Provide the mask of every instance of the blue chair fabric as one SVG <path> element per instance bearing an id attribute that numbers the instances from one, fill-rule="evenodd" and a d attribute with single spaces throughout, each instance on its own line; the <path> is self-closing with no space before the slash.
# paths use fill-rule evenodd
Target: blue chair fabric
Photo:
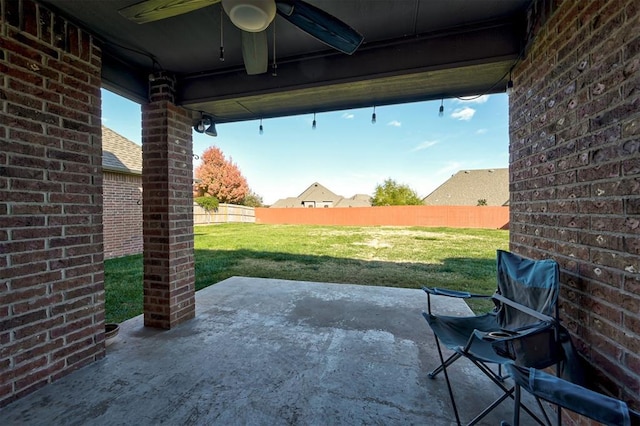
<path id="1" fill-rule="evenodd" d="M 606 425 L 613 426 L 628 426 L 640 424 L 640 414 L 630 409 L 625 402 L 599 393 L 537 369 L 521 367 L 513 364 L 506 364 L 505 369 L 512 377 L 517 387 L 516 394 L 516 403 L 514 413 L 513 426 L 519 426 L 519 388 L 524 389 L 536 397 Z M 508 424 L 503 421 L 504 426 Z"/>
<path id="2" fill-rule="evenodd" d="M 462 357 L 470 360 L 504 391 L 502 396 L 467 423 L 472 425 L 477 423 L 506 398 L 514 398 L 515 387 L 506 385 L 500 367 L 497 372 L 489 367 L 513 362 L 526 367 L 547 368 L 565 359 L 561 338 L 568 339 L 568 334 L 562 333 L 558 320 L 557 300 L 559 291 L 559 274 L 557 262 L 551 260 L 531 260 L 503 250 L 497 250 L 497 291 L 492 296 L 436 288 L 422 287 L 427 295 L 428 312 L 422 313 L 434 334 L 441 363 L 428 375 L 431 379 L 443 372 L 446 381 L 456 421 L 460 425 L 461 421 L 452 386 L 446 369 Z M 496 306 L 492 311 L 481 315 L 465 317 L 443 316 L 432 311 L 432 296 L 458 297 L 463 299 L 476 298 L 490 298 Z M 441 344 L 454 352 L 445 360 Z M 528 407 L 522 408 L 543 424 Z"/>

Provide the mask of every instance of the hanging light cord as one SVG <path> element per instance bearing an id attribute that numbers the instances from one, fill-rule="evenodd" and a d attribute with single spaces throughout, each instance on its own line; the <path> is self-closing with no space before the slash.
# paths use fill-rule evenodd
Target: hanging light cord
<path id="1" fill-rule="evenodd" d="M 274 18 L 273 23 L 273 57 L 272 72 L 272 76 L 277 76 L 277 72 L 276 53 L 276 21 Z"/>
<path id="2" fill-rule="evenodd" d="M 220 10 L 220 54 L 219 58 L 221 62 L 225 60 L 224 55 L 224 38 L 223 25 L 224 15 L 222 7 Z"/>

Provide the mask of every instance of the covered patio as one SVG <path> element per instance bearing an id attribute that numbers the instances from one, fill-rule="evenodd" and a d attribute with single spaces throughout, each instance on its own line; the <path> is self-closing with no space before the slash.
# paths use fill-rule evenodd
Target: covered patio
<path id="1" fill-rule="evenodd" d="M 429 379 L 426 374 L 439 363 L 433 336 L 421 313 L 426 307 L 426 295 L 421 290 L 238 277 L 233 277 L 197 292 L 196 319 L 166 331 L 143 327 L 142 316 L 123 322 L 119 334 L 108 342 L 104 359 L 73 373 L 1 410 L 3 425 L 87 424 L 98 425 L 130 424 L 143 425 L 171 424 L 190 425 L 318 425 L 363 424 L 395 425 L 424 424 L 446 426 L 455 424 L 444 378 Z M 497 388 L 470 363 L 460 361 L 450 373 L 468 421 L 499 395 Z M 437 298 L 432 308 L 445 315 L 470 315 L 469 307 L 460 300 Z M 512 417 L 513 401 L 507 400 L 480 423 L 496 425 Z M 524 415 L 523 424 L 533 424 L 532 420 Z"/>
<path id="2" fill-rule="evenodd" d="M 260 412 L 268 419 L 342 420 L 392 422 L 400 412 L 409 419 L 451 421 L 442 396 L 428 404 L 439 382 L 424 383 L 429 339 L 419 315 L 421 300 L 413 291 L 398 309 L 375 308 L 385 322 L 366 313 L 367 297 L 346 304 L 339 295 L 330 303 L 318 295 L 269 297 L 270 292 L 255 292 L 225 305 L 227 282 L 195 295 L 192 198 L 192 132 L 220 123 L 503 92 L 509 88 L 510 251 L 534 259 L 552 258 L 560 264 L 561 316 L 590 372 L 590 387 L 640 407 L 640 15 L 637 0 L 448 0 L 312 1 L 306 2 L 352 26 L 365 40 L 352 55 L 341 54 L 277 16 L 259 51 L 268 57 L 269 72 L 249 75 L 246 66 L 267 63 L 243 59 L 243 37 L 216 0 L 149 1 L 158 21 L 139 24 L 121 12 L 139 0 L 87 1 L 45 0 L 0 0 L 0 402 L 2 419 L 39 414 L 48 420 L 70 403 L 69 417 L 84 410 L 73 388 L 95 396 L 88 407 L 95 417 L 116 419 L 150 406 L 188 422 L 192 413 L 248 416 Z M 143 160 L 144 316 L 128 322 L 115 342 L 105 343 L 101 110 L 102 87 L 141 103 Z M 206 342 L 222 362 L 219 376 L 207 369 L 201 343 Z M 261 399 L 252 407 L 247 396 L 260 387 L 294 402 Z M 164 15 L 168 4 L 202 5 L 177 16 Z M 196 390 L 221 410 L 207 411 L 188 395 Z M 286 16 L 299 1 L 277 0 Z M 373 387 L 374 379 L 386 384 L 368 397 L 360 390 Z M 315 308 L 330 304 L 341 322 Z M 180 380 L 173 369 L 181 369 L 199 390 Z M 393 300 L 401 300 L 402 290 L 393 290 Z M 292 370 L 300 358 L 311 362 Z M 473 387 L 468 404 L 480 395 Z M 118 410 L 113 399 L 131 410 Z"/>

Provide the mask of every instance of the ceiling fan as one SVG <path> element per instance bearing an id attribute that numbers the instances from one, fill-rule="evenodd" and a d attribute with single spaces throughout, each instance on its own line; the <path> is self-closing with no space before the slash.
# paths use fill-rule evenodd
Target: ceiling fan
<path id="1" fill-rule="evenodd" d="M 277 14 L 320 41 L 339 51 L 350 55 L 359 47 L 363 40 L 363 36 L 338 18 L 302 0 L 146 0 L 118 11 L 121 15 L 132 21 L 140 24 L 165 19 L 218 3 L 222 3 L 222 7 L 234 25 L 242 30 L 242 51 L 246 72 L 251 75 L 265 73 L 268 67 L 268 46 L 266 30 Z"/>

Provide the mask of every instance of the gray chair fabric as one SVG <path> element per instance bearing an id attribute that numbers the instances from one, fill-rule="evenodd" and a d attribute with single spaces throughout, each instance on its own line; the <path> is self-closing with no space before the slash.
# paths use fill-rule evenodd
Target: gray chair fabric
<path id="1" fill-rule="evenodd" d="M 490 296 L 427 287 L 423 288 L 427 295 L 428 311 L 422 313 L 434 333 L 441 363 L 428 376 L 434 379 L 439 373 L 444 373 L 457 423 L 462 424 L 447 370 L 456 360 L 462 357 L 469 359 L 505 392 L 501 397 L 471 420 L 468 424 L 475 424 L 506 398 L 513 397 L 514 387 L 505 385 L 499 368 L 497 373 L 491 369 L 491 365 L 501 365 L 511 362 L 527 367 L 545 368 L 558 363 L 564 359 L 564 351 L 561 345 L 561 338 L 568 339 L 568 335 L 562 333 L 557 318 L 557 301 L 559 289 L 559 274 L 557 262 L 551 260 L 531 260 L 506 251 L 497 250 L 497 290 Z M 463 317 L 442 316 L 432 312 L 430 299 L 434 296 L 469 298 L 491 298 L 497 307 L 491 312 L 477 316 Z M 442 354 L 441 344 L 454 352 L 445 360 Z M 527 412 L 535 417 L 532 411 L 524 407 Z"/>
<path id="2" fill-rule="evenodd" d="M 625 402 L 599 393 L 536 369 L 520 367 L 512 364 L 506 364 L 505 369 L 512 377 L 517 387 L 524 389 L 536 397 L 607 425 L 614 426 L 628 426 L 640 423 L 640 415 L 629 409 Z M 519 426 L 519 391 L 516 390 L 516 404 L 514 413 L 513 426 Z M 508 425 L 504 421 L 502 425 Z"/>

